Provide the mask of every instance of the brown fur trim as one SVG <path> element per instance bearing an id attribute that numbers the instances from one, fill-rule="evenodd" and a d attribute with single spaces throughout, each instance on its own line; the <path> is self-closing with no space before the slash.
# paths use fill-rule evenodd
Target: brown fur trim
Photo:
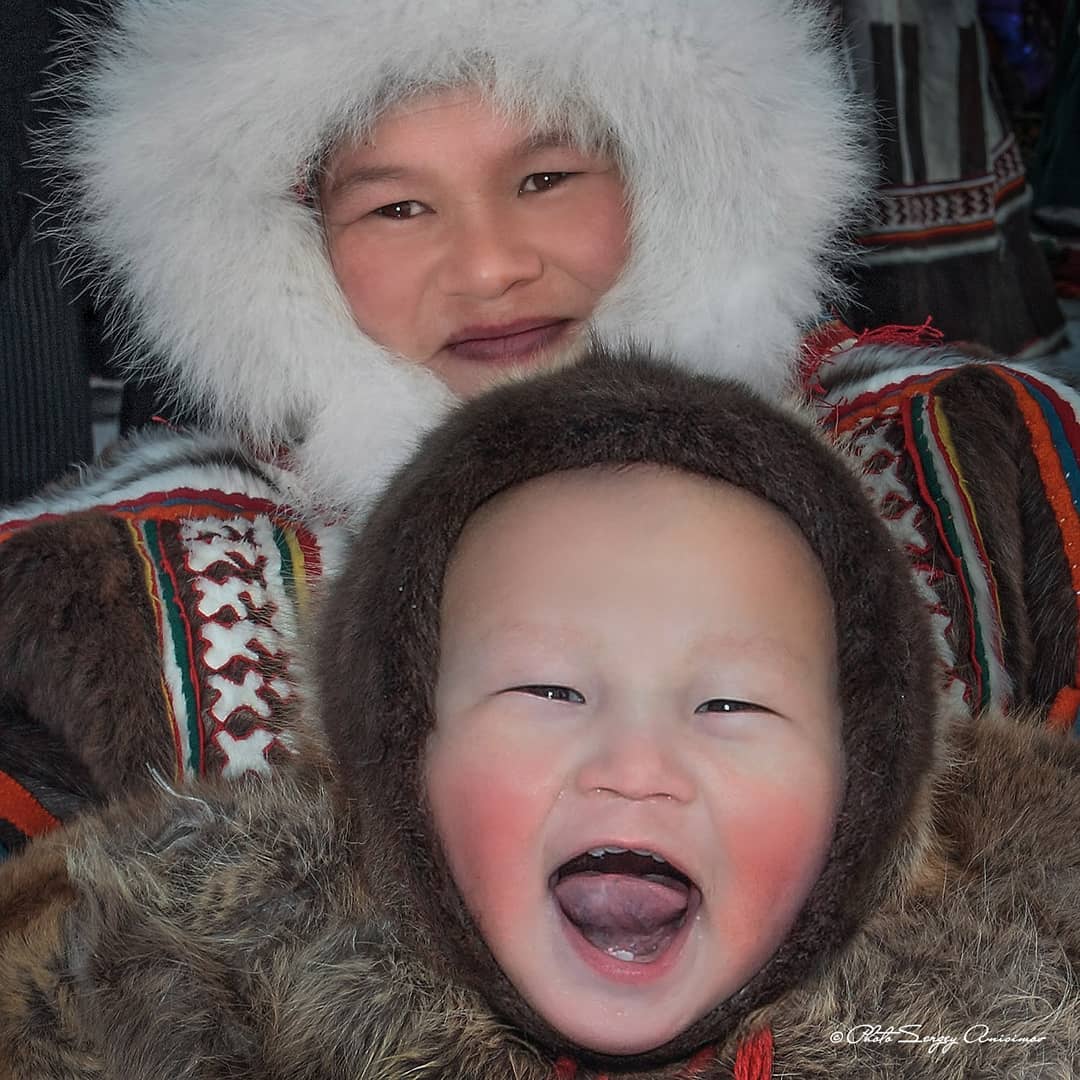
<path id="1" fill-rule="evenodd" d="M 439 599 L 448 558 L 469 515 L 496 493 L 536 476 L 599 464 L 656 463 L 733 483 L 770 502 L 795 521 L 820 559 L 836 605 L 840 684 L 848 785 L 828 863 L 786 943 L 746 987 L 669 1045 L 635 1059 L 591 1059 L 611 1067 L 646 1067 L 674 1059 L 731 1031 L 740 1017 L 797 984 L 813 963 L 843 941 L 863 916 L 934 755 L 934 678 L 925 613 L 913 590 L 907 563 L 894 549 L 845 462 L 801 419 L 764 403 L 742 388 L 634 357 L 596 355 L 572 369 L 500 388 L 463 408 L 431 436 L 373 513 L 328 604 L 320 642 L 317 677 L 320 708 L 370 843 L 363 846 L 364 874 L 390 912 L 403 912 L 413 947 L 429 952 L 494 1003 L 501 1014 L 547 1048 L 566 1049 L 568 1044 L 532 1013 L 494 962 L 456 891 L 426 809 L 421 772 L 424 747 L 434 722 L 432 701 L 437 660 Z"/>
<path id="2" fill-rule="evenodd" d="M 0 866 L 0 1076 L 0 1080 L 28 1080 L 32 1077 L 102 1077 L 93 1055 L 80 1046 L 69 1024 L 75 1002 L 58 958 L 62 957 L 64 921 L 78 894 L 68 879 L 63 844 L 42 841 L 40 848 Z"/>
<path id="3" fill-rule="evenodd" d="M 163 707 L 156 626 L 122 520 L 86 512 L 18 532 L 0 547 L 0 691 L 83 766 L 91 783 L 106 791 L 131 790 L 149 783 L 149 765 L 171 776 L 173 765 L 168 719 Z"/>

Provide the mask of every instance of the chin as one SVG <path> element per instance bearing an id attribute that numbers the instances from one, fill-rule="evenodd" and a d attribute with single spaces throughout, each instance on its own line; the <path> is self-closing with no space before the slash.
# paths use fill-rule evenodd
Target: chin
<path id="1" fill-rule="evenodd" d="M 585 1018 L 578 1014 L 572 1025 L 555 1025 L 558 1030 L 576 1045 L 594 1053 L 612 1056 L 630 1056 L 653 1051 L 671 1041 L 691 1025 L 685 1024 L 662 1025 L 656 1022 L 655 1014 L 651 1009 L 648 1016 L 636 1015 L 637 1009 L 629 1013 L 613 1018 L 609 1012 L 595 1017 Z"/>

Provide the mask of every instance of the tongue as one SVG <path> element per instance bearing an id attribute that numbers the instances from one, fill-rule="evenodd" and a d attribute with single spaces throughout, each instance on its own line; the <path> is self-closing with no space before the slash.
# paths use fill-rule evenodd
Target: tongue
<path id="1" fill-rule="evenodd" d="M 640 962 L 654 959 L 674 937 L 687 908 L 689 891 L 685 885 L 671 877 L 600 873 L 592 871 L 568 875 L 555 886 L 555 895 L 564 913 L 590 943 L 603 951 Z"/>

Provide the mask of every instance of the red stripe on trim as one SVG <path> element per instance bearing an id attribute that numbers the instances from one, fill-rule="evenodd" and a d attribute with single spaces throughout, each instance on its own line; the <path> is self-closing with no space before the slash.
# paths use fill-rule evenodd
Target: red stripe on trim
<path id="1" fill-rule="evenodd" d="M 83 508 L 60 512 L 39 514 L 33 517 L 8 521 L 0 529 L 0 543 L 22 527 L 62 519 L 73 513 L 92 511 L 130 520 L 148 517 L 160 520 L 172 520 L 184 518 L 219 518 L 265 514 L 269 516 L 281 515 L 283 509 L 272 500 L 247 496 L 239 493 L 227 493 L 214 489 L 179 488 L 166 491 L 152 492 L 137 498 L 110 503 L 93 504 Z M 161 504 L 179 499 L 176 505 L 166 507 Z"/>
<path id="2" fill-rule="evenodd" d="M 164 538 L 159 531 L 158 538 L 158 550 L 162 568 L 168 575 L 173 587 L 173 600 L 183 626 L 186 640 L 189 672 L 193 693 L 198 742 L 197 776 L 204 776 L 206 764 L 206 740 L 203 722 L 202 693 L 198 668 L 204 657 L 196 652 L 194 631 L 184 605 L 177 574 L 166 552 Z M 209 649 L 208 644 L 200 638 L 203 655 Z"/>
<path id="3" fill-rule="evenodd" d="M 164 602 L 157 584 L 157 579 L 145 532 L 136 522 L 128 521 L 127 526 L 129 538 L 136 556 L 142 564 L 143 580 L 154 617 L 157 633 L 157 642 L 159 653 L 164 656 L 167 617 L 164 610 Z M 183 749 L 174 706 L 165 673 L 162 667 L 160 682 L 163 704 L 169 724 L 176 765 L 175 778 L 183 777 L 184 772 Z"/>
<path id="4" fill-rule="evenodd" d="M 1046 724 L 1048 729 L 1065 734 L 1073 729 L 1080 711 L 1080 690 L 1072 686 L 1061 688 L 1050 707 Z"/>
<path id="5" fill-rule="evenodd" d="M 774 1043 L 771 1029 L 766 1027 L 741 1043 L 738 1049 L 734 1067 L 734 1080 L 771 1080 L 774 1061 Z"/>
<path id="6" fill-rule="evenodd" d="M 990 563 L 975 521 L 970 500 L 961 483 L 961 476 L 955 469 L 940 429 L 935 401 L 929 397 L 925 400 L 924 412 L 933 437 L 942 452 L 941 457 L 950 481 L 962 500 L 970 533 L 975 542 L 977 552 L 985 570 L 992 599 L 1000 627 L 1000 605 Z M 988 676 L 980 662 L 978 654 L 979 627 L 976 598 L 973 583 L 969 588 L 968 579 L 964 572 L 963 541 L 957 529 L 956 541 L 960 549 L 955 554 L 958 581 L 961 586 L 970 615 L 971 633 L 969 655 L 975 675 L 974 698 L 976 702 L 981 702 L 987 694 L 985 687 Z M 947 534 L 942 527 L 940 534 L 943 542 L 947 548 L 951 547 Z M 943 490 L 942 498 L 946 511 L 950 510 L 946 494 Z M 985 645 L 989 656 L 993 654 L 992 642 L 986 641 Z M 942 521 L 935 505 L 935 517 L 941 526 Z M 1002 657 L 996 656 L 998 660 L 1004 665 Z"/>
<path id="7" fill-rule="evenodd" d="M 1071 447 L 1080 460 L 1080 427 L 1073 409 L 1051 386 L 1027 372 L 1002 369 L 1011 377 L 1015 377 L 1026 387 L 1035 387 L 1049 402 L 1062 426 Z"/>
<path id="8" fill-rule="evenodd" d="M 843 400 L 835 406 L 837 432 L 845 432 L 864 419 L 883 419 L 883 412 L 890 407 L 901 407 L 914 394 L 928 394 L 934 391 L 938 383 L 955 374 L 955 368 L 944 368 L 929 375 L 924 372 L 920 372 L 905 379 L 868 390 L 848 401 Z"/>
<path id="9" fill-rule="evenodd" d="M 314 534 L 298 523 L 294 523 L 292 527 L 302 554 L 304 558 L 305 572 L 309 582 L 316 580 L 322 576 L 322 565 L 319 542 Z"/>
<path id="10" fill-rule="evenodd" d="M 901 232 L 867 234 L 857 237 L 859 244 L 870 249 L 888 243 L 923 241 L 939 237 L 946 237 L 978 233 L 988 233 L 995 230 L 995 218 L 991 217 L 976 222 L 943 226 L 911 232 Z"/>
<path id="11" fill-rule="evenodd" d="M 0 816 L 7 820 L 17 829 L 28 837 L 38 836 L 59 827 L 62 823 L 47 810 L 33 795 L 6 772 L 0 771 Z"/>
<path id="12" fill-rule="evenodd" d="M 953 549 L 944 525 L 941 509 L 929 488 L 922 459 L 913 427 L 911 397 L 905 396 L 899 407 L 907 453 L 923 504 L 933 521 L 935 531 L 952 564 L 955 578 L 963 598 L 964 609 L 969 617 L 967 629 L 970 654 L 981 694 L 982 670 L 975 655 L 975 641 L 978 630 L 975 620 L 975 611 L 973 601 L 964 572 L 961 554 Z M 929 400 L 929 392 L 925 392 L 923 405 L 924 411 L 928 413 L 932 410 Z M 966 683 L 965 702 L 973 687 Z M 950 620 L 950 628 L 956 621 Z"/>

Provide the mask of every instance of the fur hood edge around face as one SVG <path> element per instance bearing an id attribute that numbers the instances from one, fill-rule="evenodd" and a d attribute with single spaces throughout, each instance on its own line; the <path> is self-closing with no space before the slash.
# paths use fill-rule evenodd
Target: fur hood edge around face
<path id="1" fill-rule="evenodd" d="M 386 104 L 427 85 L 459 81 L 482 54 L 493 67 L 495 100 L 543 117 L 577 101 L 616 135 L 632 207 L 632 261 L 593 320 L 601 342 L 633 341 L 701 370 L 734 375 L 772 393 L 792 378 L 800 325 L 816 316 L 833 286 L 829 266 L 840 250 L 841 230 L 868 187 L 857 127 L 863 113 L 852 98 L 820 6 L 810 0 L 605 0 L 397 2 L 342 0 L 298 4 L 291 0 L 119 0 L 105 28 L 85 25 L 70 38 L 71 80 L 56 87 L 81 105 L 41 141 L 45 162 L 67 180 L 55 208 L 70 255 L 127 307 L 131 369 L 160 371 L 212 423 L 241 432 L 259 448 L 301 439 L 295 463 L 321 502 L 355 507 L 390 472 L 449 403 L 450 394 L 427 370 L 396 360 L 357 329 L 330 270 L 316 213 L 293 194 L 298 179 L 336 131 L 363 130 Z"/>

